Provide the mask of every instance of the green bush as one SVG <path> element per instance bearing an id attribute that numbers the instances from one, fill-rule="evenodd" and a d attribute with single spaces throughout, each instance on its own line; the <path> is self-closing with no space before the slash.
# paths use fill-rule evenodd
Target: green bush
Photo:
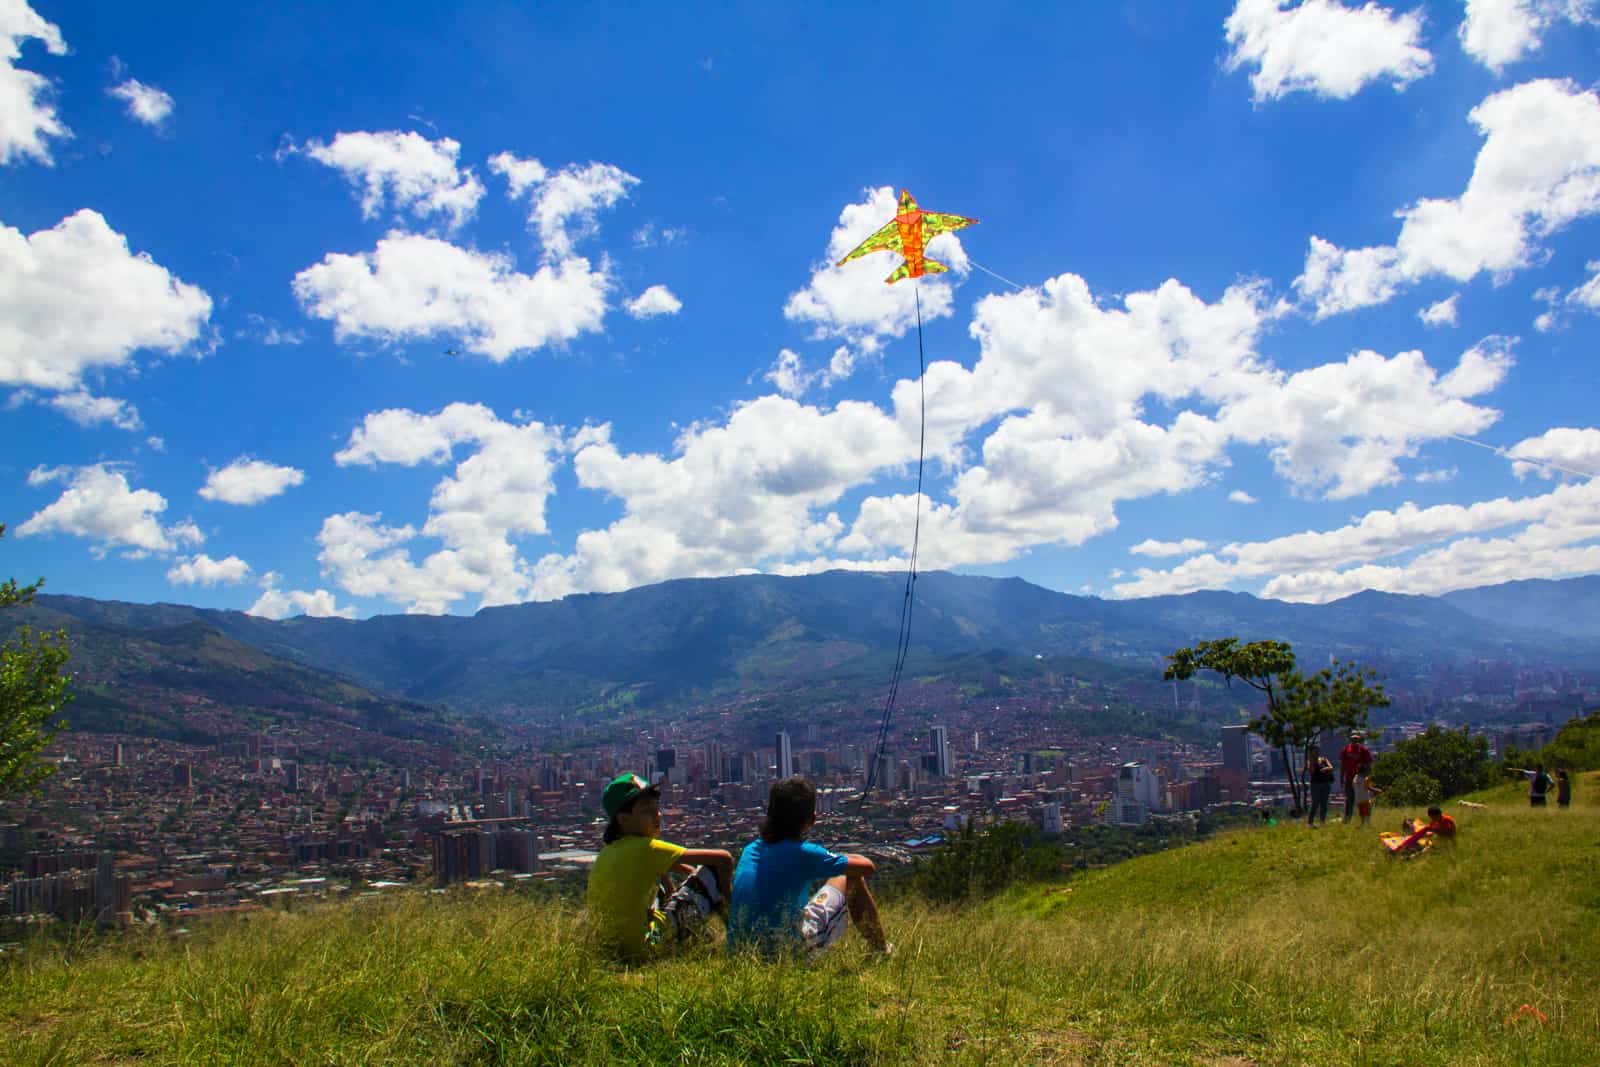
<path id="1" fill-rule="evenodd" d="M 1461 731 L 1433 725 L 1416 737 L 1398 742 L 1393 750 L 1378 756 L 1372 771 L 1372 780 L 1389 802 L 1402 803 L 1394 792 L 1397 786 L 1405 787 L 1405 780 L 1413 776 L 1430 779 L 1435 788 L 1435 794 L 1426 802 L 1431 803 L 1487 787 L 1498 782 L 1495 765 L 1489 756 L 1488 739 L 1481 735 L 1474 736 Z M 1420 797 L 1411 802 L 1423 803 Z"/>
<path id="2" fill-rule="evenodd" d="M 1414 771 L 1407 771 L 1388 784 L 1381 795 L 1384 802 L 1395 807 L 1414 807 L 1434 804 L 1443 799 L 1440 783 L 1428 775 Z"/>

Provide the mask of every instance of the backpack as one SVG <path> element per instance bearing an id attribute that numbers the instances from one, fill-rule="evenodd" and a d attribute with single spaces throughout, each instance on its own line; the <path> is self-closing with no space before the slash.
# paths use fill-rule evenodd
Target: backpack
<path id="1" fill-rule="evenodd" d="M 1532 779 L 1531 790 L 1533 794 L 1542 796 L 1547 793 L 1553 781 L 1548 774 L 1544 772 L 1540 772 Z"/>

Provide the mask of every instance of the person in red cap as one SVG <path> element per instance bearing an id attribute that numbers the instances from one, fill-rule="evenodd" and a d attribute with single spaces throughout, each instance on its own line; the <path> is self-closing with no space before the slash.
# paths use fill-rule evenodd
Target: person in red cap
<path id="1" fill-rule="evenodd" d="M 605 845 L 593 864 L 586 891 L 589 924 L 599 942 L 625 959 L 640 959 L 670 944 L 696 936 L 713 910 L 726 914 L 734 858 L 724 849 L 688 849 L 661 839 L 660 790 L 635 774 L 623 773 L 612 780 L 603 792 L 602 804 L 609 821 L 604 834 Z M 687 876 L 674 887 L 667 874 L 675 870 Z"/>
<path id="2" fill-rule="evenodd" d="M 1341 777 L 1345 800 L 1344 821 L 1347 825 L 1351 822 L 1358 801 L 1356 779 L 1367 774 L 1370 770 L 1374 761 L 1371 751 L 1363 744 L 1364 737 L 1361 731 L 1351 731 L 1348 743 L 1339 755 Z"/>

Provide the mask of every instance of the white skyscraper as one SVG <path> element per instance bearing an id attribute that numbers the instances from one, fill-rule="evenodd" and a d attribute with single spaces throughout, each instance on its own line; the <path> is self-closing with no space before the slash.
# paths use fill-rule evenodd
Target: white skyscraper
<path id="1" fill-rule="evenodd" d="M 787 731 L 779 731 L 776 736 L 775 753 L 775 759 L 776 777 L 781 778 L 786 778 L 794 775 L 794 767 L 791 741 Z"/>
<path id="2" fill-rule="evenodd" d="M 1126 826 L 1135 826 L 1143 824 L 1151 811 L 1159 811 L 1161 807 L 1160 783 L 1156 774 L 1144 764 L 1139 762 L 1130 762 L 1122 765 L 1118 770 L 1114 803 L 1109 813 L 1114 823 Z"/>

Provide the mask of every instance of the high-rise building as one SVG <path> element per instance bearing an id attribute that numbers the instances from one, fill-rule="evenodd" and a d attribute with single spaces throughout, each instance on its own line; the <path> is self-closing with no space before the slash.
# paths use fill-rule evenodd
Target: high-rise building
<path id="1" fill-rule="evenodd" d="M 1040 824 L 1041 832 L 1047 836 L 1060 836 L 1063 831 L 1063 823 L 1060 803 L 1056 801 L 1050 801 L 1042 805 L 1040 811 Z"/>
<path id="2" fill-rule="evenodd" d="M 1222 766 L 1227 769 L 1248 772 L 1250 768 L 1250 735 L 1246 724 L 1223 726 L 1221 730 Z"/>
<path id="3" fill-rule="evenodd" d="M 706 743 L 705 748 L 706 777 L 713 780 L 720 781 L 725 779 L 724 756 L 723 747 L 720 742 L 713 740 Z"/>
<path id="4" fill-rule="evenodd" d="M 298 762 L 294 761 L 288 761 L 283 764 L 285 779 L 285 790 L 291 792 L 297 792 L 299 788 Z"/>
<path id="5" fill-rule="evenodd" d="M 931 737 L 932 773 L 939 778 L 949 777 L 952 772 L 952 762 L 948 739 L 948 732 L 946 726 L 936 725 L 931 728 Z"/>
<path id="6" fill-rule="evenodd" d="M 779 731 L 776 736 L 775 753 L 775 770 L 777 778 L 786 778 L 794 775 L 794 767 L 793 752 L 789 734 L 785 731 Z"/>
<path id="7" fill-rule="evenodd" d="M 193 784 L 192 767 L 187 763 L 175 763 L 173 770 L 173 783 L 176 788 L 183 789 L 192 789 Z"/>
<path id="8" fill-rule="evenodd" d="M 1123 764 L 1118 770 L 1114 800 L 1109 812 L 1112 822 L 1126 826 L 1136 826 L 1144 823 L 1151 811 L 1159 811 L 1161 804 L 1161 785 L 1158 776 L 1146 765 L 1136 761 Z"/>
<path id="9" fill-rule="evenodd" d="M 113 760 L 113 765 L 120 768 L 124 766 L 124 748 L 123 744 L 119 742 L 114 745 Z"/>
<path id="10" fill-rule="evenodd" d="M 676 756 L 676 750 L 672 748 L 663 748 L 656 751 L 656 771 L 658 777 L 663 776 L 677 765 Z"/>

